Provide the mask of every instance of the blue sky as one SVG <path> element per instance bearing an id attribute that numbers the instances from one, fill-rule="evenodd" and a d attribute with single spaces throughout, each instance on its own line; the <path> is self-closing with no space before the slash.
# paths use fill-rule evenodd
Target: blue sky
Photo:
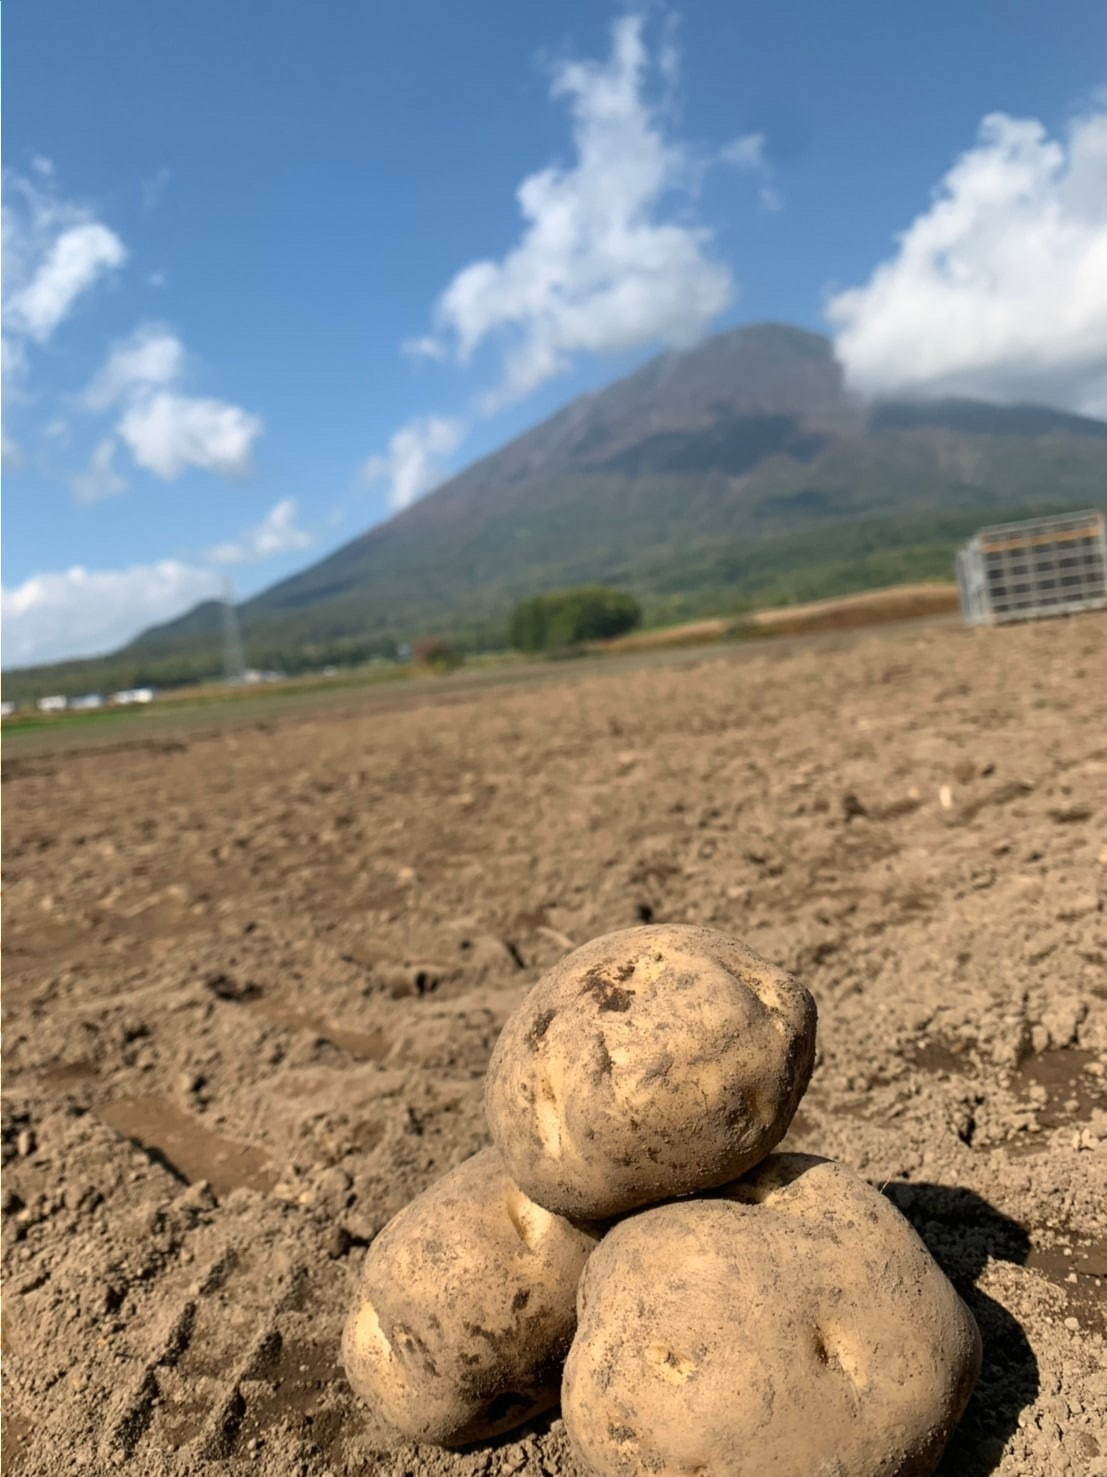
<path id="1" fill-rule="evenodd" d="M 747 7 L 697 0 L 674 9 L 503 3 L 319 4 L 40 0 L 5 13 L 5 664 L 103 651 L 232 581 L 240 598 L 325 553 L 567 401 L 663 348 L 735 323 L 773 318 L 832 332 L 856 387 L 1037 399 L 1107 415 L 1107 17 L 1099 0 L 890 6 L 884 0 Z"/>

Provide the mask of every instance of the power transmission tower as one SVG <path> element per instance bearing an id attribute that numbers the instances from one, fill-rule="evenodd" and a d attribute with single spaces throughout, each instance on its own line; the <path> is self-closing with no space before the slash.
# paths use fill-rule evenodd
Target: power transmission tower
<path id="1" fill-rule="evenodd" d="M 231 582 L 228 578 L 224 581 L 223 596 L 223 650 L 224 680 L 229 684 L 242 684 L 245 679 L 245 657 Z"/>

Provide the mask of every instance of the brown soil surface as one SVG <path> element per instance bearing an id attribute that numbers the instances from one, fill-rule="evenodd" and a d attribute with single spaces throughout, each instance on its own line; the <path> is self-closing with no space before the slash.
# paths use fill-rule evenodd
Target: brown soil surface
<path id="1" fill-rule="evenodd" d="M 883 1189 L 912 1220 L 974 1310 L 985 1338 L 984 1375 L 942 1470 L 950 1476 L 1107 1473 L 1104 1277 L 1107 1272 L 1107 1019 L 1107 621 L 1098 615 L 1006 630 L 914 629 L 727 649 L 628 671 L 574 665 L 549 682 L 315 714 L 97 751 L 18 753 L 6 770 L 5 1471 L 10 1474 L 257 1472 L 262 1477 L 571 1472 L 557 1417 L 487 1446 L 452 1455 L 403 1445 L 351 1396 L 337 1362 L 339 1330 L 367 1242 L 410 1197 L 485 1142 L 480 1079 L 500 1024 L 538 974 L 575 943 L 640 920 L 701 922 L 729 930 L 806 980 L 820 1001 L 822 1045 L 812 1085 L 786 1146 L 837 1156 Z"/>
<path id="2" fill-rule="evenodd" d="M 929 582 L 867 591 L 852 595 L 797 605 L 761 610 L 751 617 L 754 624 L 775 634 L 854 628 L 890 622 L 917 619 L 956 612 L 959 608 L 959 597 L 956 585 L 940 582 Z"/>
<path id="3" fill-rule="evenodd" d="M 726 638 L 735 627 L 743 623 L 765 635 L 789 635 L 855 628 L 951 615 L 960 609 L 957 585 L 936 581 L 892 586 L 834 598 L 749 612 L 745 617 L 714 617 L 678 625 L 637 631 L 605 641 L 590 643 L 590 650 L 614 652 L 644 650 L 684 645 L 701 644 Z"/>
<path id="4" fill-rule="evenodd" d="M 599 652 L 616 652 L 649 650 L 674 646 L 701 644 L 720 640 L 725 637 L 733 621 L 723 617 L 712 617 L 671 626 L 650 628 L 633 631 L 618 637 L 588 643 L 588 649 Z"/>

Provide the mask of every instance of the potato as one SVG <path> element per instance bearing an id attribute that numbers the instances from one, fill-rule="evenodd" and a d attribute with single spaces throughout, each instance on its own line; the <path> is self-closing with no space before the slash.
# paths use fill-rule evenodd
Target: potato
<path id="1" fill-rule="evenodd" d="M 911 1227 L 884 1197 L 844 1167 L 828 1160 L 788 1154 L 771 1157 L 741 1182 L 703 1198 L 642 1211 L 614 1228 L 589 1261 L 578 1291 L 579 1327 L 565 1367 L 561 1408 L 573 1446 L 592 1474 L 701 1474 L 705 1477 L 792 1477 L 916 1477 L 933 1471 L 947 1437 L 961 1415 L 979 1370 L 981 1346 L 976 1323 Z"/>
<path id="2" fill-rule="evenodd" d="M 561 1364 L 574 1331 L 576 1284 L 599 1232 L 573 1225 L 532 1203 L 510 1180 L 496 1151 L 489 1148 L 465 1161 L 400 1211 L 376 1238 L 366 1256 L 361 1282 L 345 1327 L 342 1357 L 352 1388 L 409 1438 L 445 1445 L 461 1444 L 505 1431 L 556 1402 Z"/>
<path id="3" fill-rule="evenodd" d="M 810 1077 L 814 1052 L 816 1011 L 809 993 L 788 975 L 733 939 L 706 927 L 667 925 L 627 929 L 596 939 L 565 957 L 544 976 L 508 1020 L 491 1057 L 484 1101 L 492 1137 L 516 1182 L 538 1203 L 558 1214 L 598 1219 L 732 1180 L 764 1157 L 782 1139 Z"/>

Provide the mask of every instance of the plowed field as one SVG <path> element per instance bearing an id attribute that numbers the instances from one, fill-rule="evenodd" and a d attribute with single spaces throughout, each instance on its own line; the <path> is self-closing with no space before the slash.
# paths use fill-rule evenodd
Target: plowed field
<path id="1" fill-rule="evenodd" d="M 175 1474 L 568 1473 L 572 1467 L 557 1414 L 492 1445 L 450 1454 L 404 1445 L 349 1393 L 337 1361 L 338 1335 L 366 1244 L 410 1197 L 485 1142 L 480 1077 L 501 1022 L 544 968 L 577 943 L 638 921 L 698 921 L 731 931 L 802 977 L 819 999 L 821 1051 L 812 1086 L 785 1146 L 838 1156 L 887 1192 L 912 1220 L 974 1310 L 985 1336 L 984 1375 L 942 1469 L 951 1476 L 1107 1473 L 1104 1275 L 1107 1271 L 1107 913 L 1107 619 L 1095 616 L 1007 630 L 913 629 L 709 652 L 700 659 L 625 671 L 568 665 L 553 681 L 465 693 L 425 688 L 373 705 L 67 751 L 19 749 L 7 765 L 4 1179 L 6 1472 Z"/>

